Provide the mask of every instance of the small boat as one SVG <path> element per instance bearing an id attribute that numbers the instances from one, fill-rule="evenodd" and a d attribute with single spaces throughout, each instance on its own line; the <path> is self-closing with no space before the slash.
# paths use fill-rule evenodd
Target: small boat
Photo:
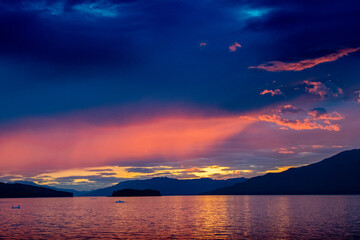
<path id="1" fill-rule="evenodd" d="M 117 203 L 124 203 L 124 201 L 119 200 L 117 201 L 115 202 Z"/>
<path id="2" fill-rule="evenodd" d="M 20 205 L 16 206 L 12 206 L 12 209 L 20 209 Z"/>

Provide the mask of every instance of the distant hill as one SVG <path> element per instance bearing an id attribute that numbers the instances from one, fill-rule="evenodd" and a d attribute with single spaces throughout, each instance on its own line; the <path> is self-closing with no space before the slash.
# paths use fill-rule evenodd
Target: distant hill
<path id="1" fill-rule="evenodd" d="M 146 189 L 156 189 L 160 191 L 162 195 L 195 195 L 205 191 L 210 191 L 221 187 L 230 186 L 236 183 L 244 182 L 248 179 L 244 178 L 236 178 L 225 180 L 215 180 L 208 178 L 182 180 L 164 177 L 157 177 L 152 179 L 142 180 L 132 180 L 121 182 L 113 186 L 92 191 L 89 192 L 83 195 L 86 196 L 110 196 L 114 191 L 128 188 L 141 190 Z"/>
<path id="2" fill-rule="evenodd" d="M 252 178 L 245 182 L 236 184 L 232 186 L 220 188 L 213 191 L 206 192 L 203 194 L 216 195 L 228 195 L 285 194 L 360 194 L 360 149 L 353 150 L 345 151 L 317 163 L 306 166 L 297 168 L 292 168 L 286 171 L 279 173 L 271 173 L 261 176 Z"/>
<path id="3" fill-rule="evenodd" d="M 123 190 L 118 190 L 113 192 L 112 196 L 114 197 L 121 196 L 125 197 L 140 196 L 161 196 L 161 193 L 157 190 L 145 189 L 145 190 L 127 189 L 121 189 Z"/>
<path id="4" fill-rule="evenodd" d="M 47 188 L 28 185 L 17 183 L 9 184 L 11 183 L 0 183 L 0 198 L 19 198 L 40 197 L 72 197 L 73 193 L 61 191 L 57 191 L 52 189 Z"/>
<path id="5" fill-rule="evenodd" d="M 28 185 L 33 186 L 42 187 L 52 189 L 58 191 L 70 192 L 73 193 L 74 196 L 78 196 L 83 194 L 87 192 L 88 191 L 79 191 L 71 189 L 66 189 L 58 188 L 46 185 L 40 185 L 30 181 L 15 181 L 13 182 L 7 182 L 10 183 L 16 183 Z"/>

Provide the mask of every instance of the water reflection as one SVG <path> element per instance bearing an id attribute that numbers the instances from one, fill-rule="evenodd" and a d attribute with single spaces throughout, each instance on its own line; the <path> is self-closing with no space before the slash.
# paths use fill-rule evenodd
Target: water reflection
<path id="1" fill-rule="evenodd" d="M 353 239 L 360 238 L 360 196 L 174 196 L 168 197 L 149 197 L 121 198 L 126 202 L 121 204 L 114 203 L 120 198 L 56 198 L 22 199 L 0 199 L 0 239 L 47 239 L 51 238 L 60 239 L 68 238 L 75 239 L 99 239 L 103 238 L 114 239 L 166 239 L 170 238 L 181 239 L 287 239 L 295 238 L 304 239 Z M 11 209 L 11 205 L 21 204 L 21 209 L 17 210 Z"/>

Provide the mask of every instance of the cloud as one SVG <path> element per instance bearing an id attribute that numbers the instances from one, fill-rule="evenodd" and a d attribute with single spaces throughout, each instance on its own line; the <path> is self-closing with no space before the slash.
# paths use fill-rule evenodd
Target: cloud
<path id="1" fill-rule="evenodd" d="M 119 4 L 116 4 L 105 1 L 98 1 L 96 2 L 87 2 L 79 4 L 73 6 L 73 9 L 82 13 L 88 14 L 97 17 L 109 17 L 114 18 L 112 17 L 117 17 L 119 13 L 118 12 Z"/>
<path id="2" fill-rule="evenodd" d="M 130 168 L 126 169 L 127 172 L 140 173 L 154 173 L 155 171 L 155 169 L 151 168 Z"/>
<path id="3" fill-rule="evenodd" d="M 90 169 L 86 171 L 93 172 L 111 172 L 114 170 L 110 168 L 106 169 L 104 169 L 98 168 L 100 169 Z"/>
<path id="4" fill-rule="evenodd" d="M 34 11 L 48 14 L 53 15 L 60 15 L 64 13 L 64 9 L 65 3 L 61 1 L 23 1 L 22 6 L 23 6 L 23 10 L 28 11 Z"/>
<path id="5" fill-rule="evenodd" d="M 278 149 L 274 149 L 273 151 L 278 153 L 281 154 L 294 154 L 295 152 L 286 148 L 276 148 Z"/>
<path id="6" fill-rule="evenodd" d="M 360 50 L 360 47 L 356 48 L 351 48 L 341 49 L 334 53 L 326 55 L 325 56 L 311 59 L 303 60 L 298 62 L 288 63 L 290 62 L 273 61 L 257 66 L 251 66 L 248 68 L 253 69 L 261 69 L 267 71 L 273 72 L 290 71 L 301 71 L 306 69 L 311 68 L 321 63 L 337 61 L 336 60 L 341 57 L 346 56 L 350 53 L 356 52 L 356 51 Z"/>
<path id="7" fill-rule="evenodd" d="M 321 82 L 317 82 L 313 81 L 305 80 L 304 83 L 305 84 L 310 87 L 305 87 L 305 90 L 310 93 L 316 95 L 320 96 L 321 99 L 323 99 L 328 96 L 329 97 L 338 97 L 343 94 L 343 90 L 340 88 L 334 85 L 329 82 L 325 84 Z"/>
<path id="8" fill-rule="evenodd" d="M 330 131 L 340 131 L 340 126 L 337 124 L 335 124 L 331 121 L 337 121 L 345 119 L 342 115 L 337 112 L 327 113 L 326 109 L 322 108 L 315 108 L 309 111 L 307 115 L 303 116 L 298 114 L 299 113 L 306 112 L 302 109 L 289 104 L 271 111 L 278 114 L 261 114 L 253 116 L 242 116 L 239 118 L 251 119 L 262 122 L 269 122 L 277 124 L 281 129 L 286 130 L 290 129 L 297 130 L 309 130 L 318 129 Z M 293 113 L 297 113 L 295 117 Z M 291 116 L 292 118 L 288 117 Z"/>
<path id="9" fill-rule="evenodd" d="M 283 127 L 282 129 L 304 130 L 309 130 L 318 129 L 332 131 L 340 131 L 340 129 L 339 125 L 335 124 L 331 124 L 330 122 L 315 121 L 311 119 L 306 118 L 301 120 L 298 119 L 294 120 L 288 119 L 274 114 L 272 115 L 262 115 L 258 116 L 258 120 L 266 122 L 270 122 L 275 123 L 279 126 Z"/>
<path id="10" fill-rule="evenodd" d="M 62 15 L 66 13 L 68 14 L 72 12 L 90 15 L 96 17 L 109 17 L 113 18 L 119 16 L 119 11 L 120 7 L 124 7 L 131 2 L 136 2 L 136 0 L 132 1 L 101 0 L 87 1 L 89 0 L 40 0 L 36 1 L 26 0 L 19 0 L 17 1 L 0 3 L 0 7 L 8 11 L 17 11 L 34 12 L 42 14 L 57 15 Z"/>
<path id="11" fill-rule="evenodd" d="M 322 108 L 314 108 L 308 112 L 308 116 L 309 114 L 313 119 L 318 120 L 341 120 L 345 118 L 340 114 L 338 112 L 328 113 L 327 113 L 326 109 Z"/>
<path id="12" fill-rule="evenodd" d="M 208 44 L 205 42 L 200 42 L 200 47 L 205 46 Z"/>
<path id="13" fill-rule="evenodd" d="M 246 15 L 245 18 L 258 18 L 262 17 L 271 11 L 271 9 L 269 8 L 259 8 L 255 9 L 243 9 L 241 12 L 242 17 L 245 17 L 243 16 L 244 14 Z"/>
<path id="14" fill-rule="evenodd" d="M 283 94 L 281 90 L 280 89 L 270 90 L 265 89 L 265 90 L 260 93 L 260 95 L 271 94 L 271 96 L 280 95 L 282 95 Z"/>
<path id="15" fill-rule="evenodd" d="M 326 147 L 323 145 L 312 145 L 311 147 L 314 149 L 318 149 Z"/>
<path id="16" fill-rule="evenodd" d="M 355 91 L 356 96 L 357 100 L 357 103 L 360 103 L 360 91 Z"/>
<path id="17" fill-rule="evenodd" d="M 192 172 L 195 173 L 193 172 L 200 173 L 205 173 L 206 171 L 199 169 L 201 168 L 195 167 L 193 167 L 191 168 L 186 169 L 183 171 L 188 172 Z"/>
<path id="18" fill-rule="evenodd" d="M 296 113 L 303 112 L 304 110 L 304 109 L 296 107 L 290 104 L 286 105 L 285 105 L 278 109 L 277 111 L 281 113 L 281 114 L 292 113 Z"/>
<path id="19" fill-rule="evenodd" d="M 241 44 L 240 44 L 237 42 L 235 42 L 235 43 L 229 46 L 229 51 L 234 52 L 238 49 L 236 48 L 241 48 L 242 47 Z"/>

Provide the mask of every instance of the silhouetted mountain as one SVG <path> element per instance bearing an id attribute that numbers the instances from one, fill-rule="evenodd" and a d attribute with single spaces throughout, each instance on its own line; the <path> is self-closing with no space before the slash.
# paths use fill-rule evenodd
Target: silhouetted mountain
<path id="1" fill-rule="evenodd" d="M 208 178 L 194 179 L 186 180 L 182 180 L 164 177 L 159 177 L 146 180 L 132 180 L 121 182 L 113 186 L 109 187 L 88 192 L 83 196 L 110 196 L 114 191 L 128 188 L 141 190 L 144 189 L 156 189 L 160 191 L 162 195 L 195 195 L 202 192 L 206 191 L 210 191 L 221 187 L 230 186 L 236 183 L 244 182 L 248 179 L 244 178 L 236 178 L 225 180 L 215 180 Z"/>
<path id="2" fill-rule="evenodd" d="M 360 149 L 356 149 L 343 152 L 314 164 L 297 168 L 292 168 L 286 171 L 279 173 L 271 173 L 261 176 L 252 178 L 245 182 L 207 192 L 203 194 L 216 195 L 244 195 L 267 194 L 360 194 Z"/>
<path id="3" fill-rule="evenodd" d="M 112 195 L 113 197 L 118 196 L 128 197 L 137 196 L 161 196 L 160 192 L 157 190 L 145 189 L 145 190 L 127 189 L 122 189 L 124 190 L 120 190 L 114 191 Z"/>
<path id="4" fill-rule="evenodd" d="M 10 183 L 18 183 L 32 186 L 43 187 L 51 189 L 58 191 L 70 192 L 73 193 L 74 196 L 78 196 L 87 193 L 87 191 L 79 191 L 71 189 L 66 189 L 58 188 L 46 185 L 40 185 L 30 181 L 15 181 L 13 182 L 7 182 Z"/>
<path id="5" fill-rule="evenodd" d="M 0 183 L 0 198 L 18 198 L 39 197 L 71 197 L 74 195 L 73 194 L 69 192 L 59 191 L 47 188 L 28 185 L 16 183 L 12 184 L 8 183 Z"/>

